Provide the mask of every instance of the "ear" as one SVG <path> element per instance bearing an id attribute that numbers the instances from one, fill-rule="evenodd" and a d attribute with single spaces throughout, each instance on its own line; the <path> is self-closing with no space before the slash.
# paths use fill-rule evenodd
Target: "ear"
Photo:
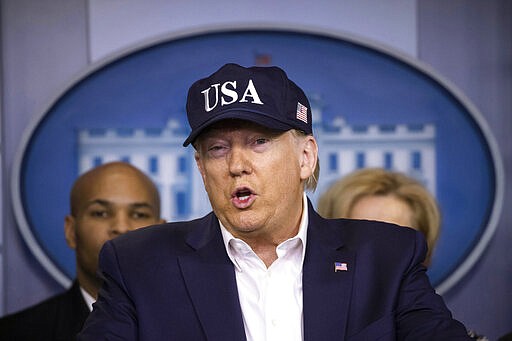
<path id="1" fill-rule="evenodd" d="M 75 249 L 76 249 L 76 224 L 75 219 L 72 215 L 67 215 L 65 218 L 64 226 L 65 238 L 67 243 L 70 248 Z"/>
<path id="2" fill-rule="evenodd" d="M 314 172 L 316 165 L 318 161 L 318 146 L 315 138 L 311 135 L 307 135 L 304 139 L 303 143 L 303 147 L 301 151 L 300 168 L 301 179 L 304 180 L 308 179 Z"/>

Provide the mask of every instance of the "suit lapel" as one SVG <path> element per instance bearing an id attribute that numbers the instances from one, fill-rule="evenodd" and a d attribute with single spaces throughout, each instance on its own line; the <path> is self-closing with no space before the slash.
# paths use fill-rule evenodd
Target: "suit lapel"
<path id="1" fill-rule="evenodd" d="M 245 333 L 241 310 L 239 302 L 234 268 L 226 253 L 217 219 L 212 213 L 209 220 L 205 221 L 206 226 L 202 226 L 192 233 L 188 241 L 190 246 L 197 251 L 189 255 L 179 257 L 178 261 L 188 290 L 208 340 L 245 340 Z"/>
<path id="2" fill-rule="evenodd" d="M 64 294 L 60 295 L 58 300 L 54 300 L 55 309 L 57 316 L 52 317 L 55 321 L 55 329 L 53 337 L 54 340 L 68 340 L 73 337 L 82 329 L 83 325 L 89 314 L 89 310 L 80 290 L 80 287 L 77 280 L 75 280 L 71 288 L 67 290 Z"/>
<path id="3" fill-rule="evenodd" d="M 306 252 L 303 269 L 303 300 L 304 322 L 304 341 L 325 340 L 344 340 L 352 290 L 352 286 L 355 262 L 355 254 L 343 246 L 341 230 L 331 225 L 313 211 L 310 203 L 309 222 Z M 335 271 L 335 262 L 346 263 L 347 270 Z"/>

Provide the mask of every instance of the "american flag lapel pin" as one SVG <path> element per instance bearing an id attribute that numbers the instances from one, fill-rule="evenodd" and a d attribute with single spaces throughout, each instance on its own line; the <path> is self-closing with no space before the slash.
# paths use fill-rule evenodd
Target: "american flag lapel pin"
<path id="1" fill-rule="evenodd" d="M 348 271 L 348 267 L 347 263 L 343 262 L 335 262 L 334 265 L 334 272 L 343 271 Z"/>

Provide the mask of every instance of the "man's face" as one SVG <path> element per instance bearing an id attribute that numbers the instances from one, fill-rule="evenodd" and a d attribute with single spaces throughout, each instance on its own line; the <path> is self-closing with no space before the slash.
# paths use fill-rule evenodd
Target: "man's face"
<path id="1" fill-rule="evenodd" d="M 201 134 L 197 142 L 196 162 L 201 173 L 214 212 L 228 230 L 236 237 L 267 235 L 273 231 L 284 230 L 290 231 L 298 227 L 302 210 L 303 181 L 312 174 L 311 157 L 316 163 L 316 143 L 312 136 L 298 136 L 291 131 L 279 132 L 245 121 L 233 120 L 225 120 L 213 126 Z M 314 157 L 304 150 L 312 146 L 315 148 Z"/>
<path id="2" fill-rule="evenodd" d="M 97 284 L 96 272 L 99 252 L 105 242 L 119 235 L 131 230 L 161 222 L 159 215 L 159 204 L 155 198 L 155 194 L 146 183 L 135 173 L 120 169 L 110 171 L 104 171 L 95 176 L 82 187 L 74 216 L 70 215 L 66 217 L 65 224 L 66 238 L 69 246 L 75 249 L 77 260 L 77 271 L 83 279 Z"/>

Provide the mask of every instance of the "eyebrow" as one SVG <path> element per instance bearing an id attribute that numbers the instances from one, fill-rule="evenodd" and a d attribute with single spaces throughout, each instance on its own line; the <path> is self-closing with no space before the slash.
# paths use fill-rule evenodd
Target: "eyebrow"
<path id="1" fill-rule="evenodd" d="M 85 207 L 88 207 L 92 205 L 97 204 L 104 206 L 112 206 L 113 204 L 112 202 L 107 200 L 101 199 L 96 199 L 90 201 L 86 203 Z M 152 209 L 154 208 L 151 204 L 144 202 L 136 202 L 134 203 L 130 203 L 129 206 L 136 208 L 148 208 Z"/>

